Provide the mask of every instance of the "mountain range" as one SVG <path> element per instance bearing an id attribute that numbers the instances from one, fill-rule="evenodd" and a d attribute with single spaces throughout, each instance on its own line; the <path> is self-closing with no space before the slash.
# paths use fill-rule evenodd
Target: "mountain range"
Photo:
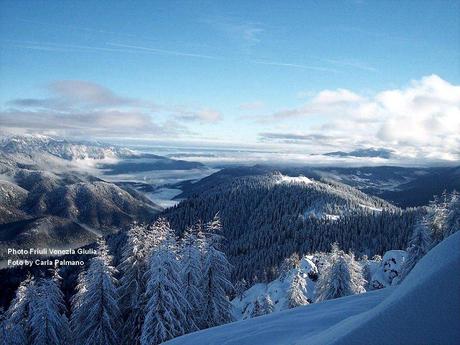
<path id="1" fill-rule="evenodd" d="M 100 160 L 131 156 L 135 154 L 127 149 L 103 146 L 99 144 L 91 145 L 57 140 L 45 137 L 15 137 L 2 140 L 0 153 L 0 236 L 2 249 L 13 246 L 27 246 L 32 245 L 58 247 L 70 246 L 74 247 L 91 243 L 99 236 L 115 232 L 135 221 L 149 221 L 163 209 L 132 188 L 108 182 L 78 169 L 78 160 Z"/>
<path id="2" fill-rule="evenodd" d="M 351 186 L 367 194 L 378 197 L 400 207 L 411 207 L 427 205 L 434 195 L 439 195 L 445 190 L 449 191 L 460 190 L 460 166 L 444 167 L 407 167 L 385 166 L 353 167 L 293 167 L 266 165 L 257 165 L 248 167 L 242 166 L 225 168 L 197 182 L 193 181 L 185 181 L 172 186 L 183 190 L 182 194 L 178 195 L 176 199 L 182 199 L 211 188 L 215 185 L 227 182 L 237 177 L 250 176 L 258 176 L 278 171 L 286 175 L 295 176 L 301 175 L 322 181 L 334 181 Z"/>

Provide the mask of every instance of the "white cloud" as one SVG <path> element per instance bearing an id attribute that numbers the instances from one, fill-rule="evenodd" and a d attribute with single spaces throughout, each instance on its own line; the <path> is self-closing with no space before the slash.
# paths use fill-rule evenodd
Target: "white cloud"
<path id="1" fill-rule="evenodd" d="M 174 125 L 159 124 L 154 122 L 150 115 L 134 110 L 98 110 L 83 112 L 74 112 L 70 114 L 65 112 L 52 111 L 18 110 L 13 109 L 0 112 L 0 118 L 3 127 L 7 128 L 13 131 L 32 132 L 54 135 L 65 136 L 96 136 L 100 137 L 121 136 L 148 136 L 152 135 L 159 136 L 169 136 L 187 133 L 186 129 L 178 123 Z"/>
<path id="2" fill-rule="evenodd" d="M 0 123 L 10 131 L 29 132 L 67 136 L 78 136 L 93 135 L 101 137 L 120 136 L 136 136 L 143 137 L 153 135 L 167 137 L 194 134 L 179 120 L 196 121 L 200 123 L 214 123 L 222 119 L 222 113 L 209 108 L 204 108 L 197 110 L 187 107 L 179 108 L 163 105 L 158 105 L 148 101 L 120 96 L 104 86 L 89 81 L 71 80 L 59 80 L 46 85 L 50 96 L 43 98 L 24 98 L 14 99 L 6 103 L 6 107 L 0 109 Z"/>
<path id="3" fill-rule="evenodd" d="M 363 101 L 363 98 L 357 94 L 351 91 L 344 89 L 340 89 L 332 91 L 330 90 L 325 90 L 320 92 L 313 98 L 312 103 L 320 105 L 337 104 L 341 104 L 352 103 L 356 102 Z"/>
<path id="4" fill-rule="evenodd" d="M 114 106 L 139 106 L 143 103 L 139 100 L 120 96 L 116 94 L 109 89 L 101 85 L 92 82 L 79 80 L 58 80 L 48 84 L 46 88 L 50 92 L 51 96 L 43 99 L 25 98 L 16 99 L 9 102 L 9 104 L 22 107 L 60 109 L 69 108 L 82 108 L 86 107 L 95 108 L 102 108 Z"/>
<path id="5" fill-rule="evenodd" d="M 341 89 L 336 90 L 324 90 L 311 97 L 308 103 L 300 107 L 289 109 L 284 109 L 273 114 L 273 117 L 279 119 L 303 116 L 335 116 L 339 111 L 343 115 L 356 112 L 359 106 L 363 106 L 366 105 L 366 99 L 363 97 L 349 90 Z"/>
<path id="6" fill-rule="evenodd" d="M 411 82 L 407 87 L 382 91 L 367 97 L 346 89 L 330 90 L 325 90 L 313 95 L 307 103 L 297 108 L 285 109 L 271 114 L 272 119 L 283 120 L 289 119 L 298 127 L 304 117 L 311 119 L 322 119 L 322 125 L 310 126 L 308 131 L 303 134 L 310 136 L 317 134 L 332 136 L 336 139 L 345 139 L 351 148 L 358 146 L 379 146 L 391 148 L 404 155 L 422 158 L 426 157 L 452 160 L 460 159 L 460 86 L 452 84 L 435 75 L 431 75 Z"/>
<path id="7" fill-rule="evenodd" d="M 265 104 L 261 101 L 252 101 L 254 102 L 249 102 L 241 104 L 237 107 L 241 110 L 249 111 L 254 110 L 258 110 L 264 108 Z"/>
<path id="8" fill-rule="evenodd" d="M 222 116 L 222 114 L 218 111 L 211 109 L 203 109 L 196 112 L 197 115 L 200 120 L 206 122 L 216 122 L 221 120 Z"/>
<path id="9" fill-rule="evenodd" d="M 179 108 L 175 108 L 177 109 L 172 109 L 172 113 L 175 113 L 174 117 L 179 120 L 190 122 L 211 123 L 215 123 L 221 121 L 223 117 L 221 112 L 210 108 L 204 108 L 196 110 L 187 109 Z"/>

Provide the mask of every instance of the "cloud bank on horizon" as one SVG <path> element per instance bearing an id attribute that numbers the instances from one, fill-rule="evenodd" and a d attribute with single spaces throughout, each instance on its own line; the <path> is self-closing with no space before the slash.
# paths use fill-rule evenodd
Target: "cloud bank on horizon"
<path id="1" fill-rule="evenodd" d="M 384 90 L 366 95 L 347 89 L 323 90 L 313 94 L 299 106 L 248 117 L 239 120 L 240 126 L 250 128 L 252 135 L 246 142 L 232 142 L 242 146 L 278 148 L 285 151 L 300 152 L 315 154 L 339 150 L 353 150 L 371 147 L 384 148 L 403 158 L 422 161 L 460 161 L 460 86 L 452 84 L 436 75 L 431 75 L 410 82 L 406 87 Z M 123 97 L 106 87 L 89 81 L 71 80 L 58 80 L 48 84 L 46 88 L 48 96 L 41 98 L 19 98 L 8 101 L 0 111 L 1 127 L 13 133 L 37 133 L 67 137 L 128 138 L 190 141 L 195 143 L 208 141 L 205 131 L 199 133 L 188 125 L 193 122 L 214 127 L 217 134 L 220 126 L 225 126 L 223 114 L 217 110 L 206 108 L 197 109 L 159 104 L 150 100 Z M 250 112 L 266 111 L 263 100 L 235 106 Z M 211 143 L 230 142 L 232 138 L 221 137 Z M 268 130 L 260 131 L 259 122 Z"/>
<path id="2" fill-rule="evenodd" d="M 452 84 L 436 75 L 430 75 L 411 82 L 407 87 L 381 91 L 371 95 L 362 95 L 350 90 L 341 89 L 335 90 L 323 90 L 314 95 L 302 106 L 277 111 L 268 116 L 272 122 L 290 121 L 294 123 L 316 118 L 320 124 L 312 126 L 309 132 L 271 132 L 259 133 L 260 141 L 334 148 L 342 148 L 353 149 L 365 147 L 385 147 L 410 158 L 449 160 L 460 160 L 460 86 Z M 266 117 L 258 120 L 267 121 Z"/>

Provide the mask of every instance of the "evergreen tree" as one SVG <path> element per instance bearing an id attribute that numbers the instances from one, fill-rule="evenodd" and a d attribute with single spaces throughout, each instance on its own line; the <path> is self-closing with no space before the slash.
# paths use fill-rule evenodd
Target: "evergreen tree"
<path id="1" fill-rule="evenodd" d="M 142 330 L 141 341 L 141 345 L 155 345 L 178 336 L 183 335 L 190 326 L 186 314 L 190 307 L 183 294 L 182 289 L 183 285 L 176 255 L 176 247 L 173 230 L 169 228 L 169 224 L 162 219 L 165 238 L 158 248 L 151 256 L 149 264 L 149 269 L 146 274 L 148 278 L 146 294 L 148 298 L 148 302 L 146 308 L 146 314 Z"/>
<path id="2" fill-rule="evenodd" d="M 362 266 L 362 271 L 363 277 L 366 281 L 365 287 L 366 291 L 372 289 L 372 274 L 370 266 L 370 263 L 368 258 L 367 255 L 365 255 L 361 258 L 360 262 L 361 268 Z"/>
<path id="3" fill-rule="evenodd" d="M 274 304 L 269 294 L 265 294 L 262 299 L 261 305 L 262 307 L 263 315 L 266 315 L 272 313 L 274 310 Z"/>
<path id="4" fill-rule="evenodd" d="M 446 209 L 445 224 L 445 238 L 460 230 L 460 194 L 455 191 L 451 193 Z"/>
<path id="5" fill-rule="evenodd" d="M 197 238 L 193 228 L 188 228 L 183 237 L 181 244 L 181 274 L 183 282 L 183 290 L 184 296 L 189 305 L 189 309 L 186 312 L 186 317 L 189 321 L 190 327 L 186 331 L 187 333 L 198 330 L 201 320 L 200 313 L 202 306 L 203 296 L 199 286 L 202 280 L 201 254 Z"/>
<path id="6" fill-rule="evenodd" d="M 70 328 L 68 320 L 65 314 L 66 310 L 64 302 L 64 296 L 58 284 L 60 278 L 56 271 L 53 278 L 41 279 L 36 284 L 34 300 L 31 306 L 29 323 L 32 335 L 32 345 L 65 345 L 69 343 L 71 336 Z"/>
<path id="7" fill-rule="evenodd" d="M 3 308 L 4 307 L 0 307 L 0 345 L 3 345 L 6 341 L 7 333 L 6 320 L 7 322 L 6 314 Z"/>
<path id="8" fill-rule="evenodd" d="M 303 305 L 309 304 L 307 297 L 303 294 L 306 289 L 306 282 L 304 278 L 300 274 L 298 270 L 297 270 L 291 282 L 288 292 L 287 301 L 288 299 L 288 308 L 292 308 Z"/>
<path id="9" fill-rule="evenodd" d="M 259 303 L 259 299 L 256 299 L 254 303 L 254 305 L 250 315 L 251 318 L 257 317 L 263 315 L 263 311 L 260 301 Z"/>
<path id="10" fill-rule="evenodd" d="M 361 267 L 355 260 L 353 254 L 346 254 L 343 250 L 342 252 L 335 243 L 332 248 L 332 252 L 327 263 L 323 269 L 317 282 L 316 289 L 316 301 L 322 301 L 364 292 L 364 287 L 366 282 L 363 276 Z"/>
<path id="11" fill-rule="evenodd" d="M 76 344 L 87 345 L 114 345 L 119 344 L 117 332 L 120 322 L 121 317 L 117 302 L 118 302 L 116 286 L 116 280 L 114 277 L 116 270 L 111 264 L 111 259 L 104 239 L 98 240 L 99 250 L 98 256 L 91 259 L 88 270 L 80 275 L 77 287 L 77 292 L 72 301 L 72 312 L 71 323 L 74 341 Z"/>
<path id="12" fill-rule="evenodd" d="M 445 190 L 440 196 L 435 196 L 433 201 L 431 201 L 429 207 L 428 206 L 427 218 L 431 227 L 432 242 L 433 246 L 443 240 L 445 236 L 445 226 L 447 214 L 447 210 L 449 202 L 450 196 Z"/>
<path id="13" fill-rule="evenodd" d="M 417 263 L 429 250 L 431 246 L 431 241 L 430 230 L 426 219 L 424 218 L 419 222 L 418 222 L 414 228 L 413 234 L 409 242 L 409 246 L 407 249 L 407 257 L 403 265 L 399 282 L 405 279 L 405 278 Z"/>
<path id="14" fill-rule="evenodd" d="M 300 258 L 298 254 L 294 253 L 285 259 L 284 259 L 279 269 L 280 273 L 280 277 L 283 281 L 286 277 L 292 269 L 298 268 L 300 263 Z"/>
<path id="15" fill-rule="evenodd" d="M 7 337 L 3 340 L 8 344 L 27 344 L 31 339 L 30 319 L 32 303 L 33 303 L 35 296 L 35 280 L 29 275 L 19 286 L 16 292 L 15 298 L 11 302 L 10 306 L 5 317 L 4 330 Z"/>
<path id="16" fill-rule="evenodd" d="M 8 320 L 8 314 L 0 307 L 0 345 L 23 345 L 27 343 L 27 339 L 23 329 L 20 325 L 14 324 Z"/>
<path id="17" fill-rule="evenodd" d="M 226 294 L 234 288 L 229 280 L 230 274 L 230 265 L 224 253 L 218 249 L 222 238 L 220 234 L 222 228 L 217 214 L 212 221 L 207 224 L 205 229 L 208 236 L 205 251 L 202 287 L 203 295 L 203 307 L 202 312 L 204 319 L 204 323 L 205 327 L 212 327 L 231 322 L 233 319 L 231 312 L 232 307 Z"/>
<path id="18" fill-rule="evenodd" d="M 273 312 L 274 310 L 274 305 L 269 295 L 267 294 L 266 294 L 261 297 L 259 297 L 255 300 L 253 308 L 251 312 L 251 318 L 269 314 Z"/>
<path id="19" fill-rule="evenodd" d="M 248 284 L 244 278 L 243 279 L 237 282 L 234 289 L 236 299 L 238 297 L 241 302 L 243 298 L 244 298 L 246 290 L 248 289 Z"/>
<path id="20" fill-rule="evenodd" d="M 148 266 L 148 258 L 155 244 L 151 234 L 156 232 L 156 224 L 150 227 L 143 225 L 134 224 L 128 232 L 128 238 L 122 254 L 122 260 L 119 266 L 122 275 L 120 279 L 120 284 L 118 289 L 119 305 L 124 322 L 121 331 L 120 337 L 123 344 L 130 345 L 139 345 L 144 315 L 146 281 L 144 276 Z"/>

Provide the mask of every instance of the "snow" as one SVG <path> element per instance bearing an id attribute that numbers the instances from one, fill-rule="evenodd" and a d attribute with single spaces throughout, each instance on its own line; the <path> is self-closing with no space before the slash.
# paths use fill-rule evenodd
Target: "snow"
<path id="1" fill-rule="evenodd" d="M 372 211 L 378 212 L 382 212 L 382 208 L 378 208 L 362 204 L 359 204 L 360 207 L 371 210 Z"/>
<path id="2" fill-rule="evenodd" d="M 283 183 L 303 184 L 309 184 L 314 183 L 314 181 L 302 175 L 295 177 L 280 174 L 276 177 L 278 178 L 277 182 L 278 184 Z"/>
<path id="3" fill-rule="evenodd" d="M 377 291 L 305 306 L 295 308 L 281 312 L 233 323 L 207 330 L 196 332 L 164 343 L 170 345 L 282 345 L 307 344 L 306 339 L 333 325 L 347 317 L 352 316 L 365 311 L 381 302 L 389 293 L 391 289 L 383 289 Z"/>
<path id="4" fill-rule="evenodd" d="M 340 217 L 339 215 L 325 214 L 325 218 L 328 220 L 335 221 L 339 219 Z"/>
<path id="5" fill-rule="evenodd" d="M 323 206 L 319 205 L 315 205 L 306 210 L 300 217 L 304 219 L 310 218 L 323 219 L 327 220 L 334 221 L 338 220 L 340 217 L 340 215 L 333 214 L 329 214 L 322 211 Z"/>
<path id="6" fill-rule="evenodd" d="M 288 309 L 288 304 L 287 295 L 293 279 L 298 272 L 307 282 L 306 287 L 302 292 L 305 297 L 311 300 L 314 300 L 315 283 L 308 278 L 308 272 L 318 272 L 315 264 L 311 261 L 311 257 L 304 257 L 300 262 L 298 269 L 293 269 L 288 272 L 284 278 L 278 278 L 267 284 L 265 283 L 259 283 L 254 285 L 244 292 L 243 298 L 236 297 L 232 302 L 233 308 L 233 315 L 236 320 L 246 319 L 250 318 L 256 301 L 260 302 L 265 295 L 268 295 L 274 304 L 273 312 L 278 312 Z"/>
<path id="7" fill-rule="evenodd" d="M 375 308 L 354 317 L 347 319 L 328 330 L 309 340 L 309 344 L 370 344 L 445 344 L 458 344 L 460 339 L 460 280 L 460 232 L 457 232 L 441 243 L 421 259 L 403 282 L 391 295 Z"/>
<path id="8" fill-rule="evenodd" d="M 407 257 L 407 252 L 402 250 L 390 250 L 385 253 L 381 261 L 377 266 L 374 262 L 370 261 L 369 262 L 371 273 L 371 285 L 375 288 L 380 288 L 389 286 L 393 285 L 398 281 L 394 279 L 400 276 L 402 271 L 402 267 L 406 257 Z"/>
<path id="9" fill-rule="evenodd" d="M 460 337 L 459 319 L 460 297 L 460 232 L 457 232 L 431 250 L 416 266 L 403 282 L 398 286 L 304 306 L 256 318 L 241 321 L 183 336 L 166 343 L 170 345 L 282 345 L 307 344 L 312 345 L 335 344 L 406 344 L 457 344 Z"/>

